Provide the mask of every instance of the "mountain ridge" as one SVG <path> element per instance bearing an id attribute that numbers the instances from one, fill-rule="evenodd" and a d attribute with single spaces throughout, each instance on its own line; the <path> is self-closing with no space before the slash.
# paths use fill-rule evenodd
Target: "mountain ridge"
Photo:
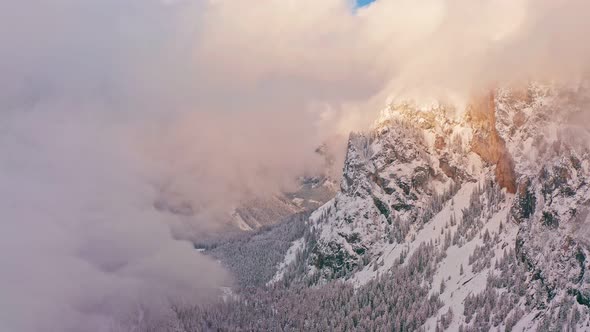
<path id="1" fill-rule="evenodd" d="M 350 134 L 339 192 L 307 218 L 296 220 L 284 231 L 279 224 L 274 231 L 284 239 L 275 246 L 281 250 L 263 265 L 274 267 L 262 274 L 273 277 L 256 278 L 258 285 L 235 289 L 235 298 L 191 314 L 193 321 L 207 322 L 205 330 L 215 329 L 341 331 L 525 331 L 587 330 L 590 325 L 590 218 L 590 132 L 581 124 L 574 122 L 590 103 L 590 88 L 532 84 L 521 90 L 502 88 L 477 96 L 464 110 L 440 103 L 419 104 L 412 101 L 392 102 L 381 113 L 371 131 Z M 251 270 L 253 265 L 236 262 L 232 267 L 237 274 Z M 228 261 L 220 248 L 216 255 L 223 264 Z"/>
<path id="2" fill-rule="evenodd" d="M 588 246 L 582 236 L 572 236 L 571 226 L 586 235 L 590 194 L 587 187 L 588 147 L 573 145 L 558 135 L 542 136 L 545 130 L 554 131 L 563 128 L 563 119 L 577 107 L 562 99 L 570 92 L 565 88 L 531 84 L 524 92 L 500 89 L 476 98 L 459 118 L 453 115 L 458 111 L 439 105 L 432 105 L 425 110 L 411 103 L 392 104 L 383 111 L 373 130 L 368 133 L 354 133 L 350 136 L 340 192 L 334 199 L 312 214 L 309 224 L 317 236 L 307 259 L 306 275 L 320 284 L 336 279 L 348 280 L 358 287 L 388 272 L 425 243 L 434 243 L 444 256 L 431 279 L 426 281 L 432 295 L 441 282 L 458 284 L 450 293 L 454 300 L 438 290 L 443 306 L 438 317 L 451 308 L 455 316 L 447 326 L 450 330 L 475 328 L 464 304 L 472 295 L 492 289 L 490 275 L 503 273 L 492 266 L 508 260 L 522 268 L 530 293 L 511 299 L 519 302 L 510 311 L 510 323 L 507 314 L 500 320 L 488 317 L 486 328 L 540 329 L 544 326 L 553 326 L 551 313 L 559 311 L 559 301 L 570 301 L 576 309 L 588 314 L 589 295 Z M 424 326 L 428 330 L 440 327 L 434 316 Z M 552 161 L 549 166 L 532 165 L 539 160 Z M 537 160 L 530 157 L 530 149 L 539 152 Z M 470 210 L 477 211 L 474 216 L 469 216 Z M 468 271 L 460 277 L 459 270 Z"/>

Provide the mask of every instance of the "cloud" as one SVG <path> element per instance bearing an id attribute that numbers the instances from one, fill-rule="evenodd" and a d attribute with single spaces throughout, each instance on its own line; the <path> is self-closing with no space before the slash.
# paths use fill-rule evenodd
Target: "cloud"
<path id="1" fill-rule="evenodd" d="M 502 83 L 538 79 L 571 79 L 586 73 L 590 47 L 584 40 L 589 28 L 586 18 L 590 3 L 573 0 L 456 0 L 380 0 L 360 9 L 348 0 L 257 1 L 225 0 L 87 0 L 5 0 L 0 3 L 0 163 L 0 209 L 4 225 L 0 240 L 3 274 L 0 278 L 0 328 L 11 330 L 38 330 L 40 326 L 67 329 L 99 329 L 117 318 L 115 312 L 184 295 L 198 302 L 208 297 L 218 286 L 227 284 L 225 271 L 176 238 L 218 226 L 219 216 L 248 196 L 270 193 L 293 186 L 293 177 L 322 167 L 314 148 L 331 137 L 370 125 L 387 98 L 456 96 L 459 100 L 474 91 Z M 158 212 L 152 205 L 162 193 L 190 201 L 197 213 L 189 218 Z"/>
<path id="2" fill-rule="evenodd" d="M 50 103 L 29 109 L 3 113 L 0 138 L 3 157 L 0 166 L 0 181 L 4 184 L 0 190 L 3 231 L 0 237 L 2 273 L 0 283 L 4 296 L 0 302 L 0 329 L 14 331 L 59 330 L 101 330 L 118 321 L 118 315 L 143 306 L 150 308 L 166 304 L 168 299 L 202 301 L 214 295 L 216 287 L 229 283 L 228 277 L 218 264 L 195 252 L 191 243 L 173 240 L 165 217 L 152 208 L 156 192 L 149 184 L 134 152 L 125 142 L 130 128 L 101 115 L 109 111 L 68 103 Z"/>

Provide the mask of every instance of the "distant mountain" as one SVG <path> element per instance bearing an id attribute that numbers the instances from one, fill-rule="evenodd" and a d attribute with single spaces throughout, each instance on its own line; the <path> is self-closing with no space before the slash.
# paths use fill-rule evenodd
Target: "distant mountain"
<path id="1" fill-rule="evenodd" d="M 338 189 L 337 180 L 340 176 L 333 173 L 334 157 L 325 144 L 317 148 L 315 152 L 324 159 L 323 168 L 314 174 L 302 176 L 296 179 L 296 189 L 289 191 L 271 193 L 243 195 L 247 197 L 233 206 L 226 207 L 224 211 L 217 211 L 215 229 L 199 229 L 199 239 L 191 239 L 208 246 L 221 240 L 238 236 L 243 232 L 256 231 L 264 227 L 273 225 L 298 214 L 313 211 L 334 197 Z M 153 204 L 154 208 L 163 213 L 170 214 L 183 219 L 188 219 L 188 225 L 196 224 L 192 220 L 202 213 L 203 206 L 187 198 L 175 193 L 171 193 L 165 190 L 161 190 L 160 194 Z"/>

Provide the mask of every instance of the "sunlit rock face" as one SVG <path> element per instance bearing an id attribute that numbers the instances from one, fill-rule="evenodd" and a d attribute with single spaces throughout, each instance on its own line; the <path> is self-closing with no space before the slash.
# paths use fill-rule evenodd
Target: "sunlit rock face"
<path id="1" fill-rule="evenodd" d="M 505 142 L 500 136 L 496 128 L 496 106 L 494 92 L 476 98 L 468 107 L 466 115 L 473 129 L 473 137 L 471 143 L 471 149 L 482 158 L 485 162 L 496 165 L 495 173 L 497 182 L 510 193 L 516 192 L 516 176 L 514 170 L 514 164 L 511 156 L 507 150 Z"/>

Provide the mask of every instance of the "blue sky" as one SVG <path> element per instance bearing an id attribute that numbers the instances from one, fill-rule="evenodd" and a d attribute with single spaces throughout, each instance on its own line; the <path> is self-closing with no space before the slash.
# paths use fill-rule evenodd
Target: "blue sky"
<path id="1" fill-rule="evenodd" d="M 358 8 L 359 7 L 361 7 L 369 4 L 375 1 L 376 0 L 356 0 Z"/>

